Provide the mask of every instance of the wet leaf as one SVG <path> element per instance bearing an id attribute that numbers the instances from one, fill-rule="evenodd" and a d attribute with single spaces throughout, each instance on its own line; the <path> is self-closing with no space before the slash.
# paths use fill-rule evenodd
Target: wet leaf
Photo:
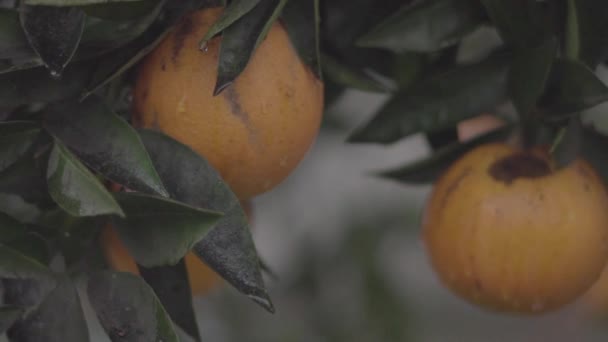
<path id="1" fill-rule="evenodd" d="M 608 57 L 608 28 L 608 22 L 605 17 L 608 13 L 608 2 L 604 1 L 588 0 L 576 0 L 571 2 L 574 4 L 574 14 L 576 21 L 577 29 L 578 57 L 590 67 L 594 68 Z"/>
<path id="2" fill-rule="evenodd" d="M 79 9 L 71 7 L 64 8 L 40 6 L 29 6 L 26 4 L 21 6 L 20 13 L 20 20 L 27 38 L 31 46 L 36 52 L 42 60 L 53 76 L 58 77 L 63 73 L 63 70 L 72 58 L 78 47 L 84 29 L 85 17 L 84 13 Z"/>
<path id="3" fill-rule="evenodd" d="M 568 165 L 578 157 L 582 143 L 582 139 L 583 127 L 579 115 L 575 115 L 568 119 L 568 123 L 559 130 L 551 148 L 551 154 L 558 168 L 564 167 Z"/>
<path id="4" fill-rule="evenodd" d="M 9 279 L 31 279 L 48 278 L 52 276 L 51 271 L 45 266 L 38 261 L 21 253 L 14 249 L 4 245 L 0 245 L 0 278 Z"/>
<path id="5" fill-rule="evenodd" d="M 551 15 L 555 15 L 553 4 L 538 1 L 520 0 L 505 1 L 497 0 L 483 0 L 481 1 L 492 21 L 496 26 L 503 40 L 509 44 L 520 47 L 534 47 L 545 41 L 550 30 Z"/>
<path id="6" fill-rule="evenodd" d="M 0 74 L 4 71 L 22 67 L 37 66 L 43 63 L 30 46 L 24 33 L 19 20 L 19 15 L 17 11 L 4 9 L 0 9 Z"/>
<path id="7" fill-rule="evenodd" d="M 531 111 L 544 91 L 557 51 L 557 41 L 551 38 L 539 46 L 534 48 L 524 48 L 515 53 L 509 72 L 509 77 L 508 82 L 510 95 L 520 115 L 525 116 Z"/>
<path id="8" fill-rule="evenodd" d="M 165 2 L 162 0 L 129 0 L 125 1 L 97 1 L 97 3 L 88 0 L 86 4 L 81 5 L 81 9 L 89 16 L 109 20 L 116 22 L 125 22 L 123 21 L 138 19 L 145 16 L 154 10 L 160 2 Z"/>
<path id="9" fill-rule="evenodd" d="M 580 152 L 582 157 L 591 164 L 605 182 L 605 184 L 608 184 L 608 154 L 605 152 L 608 147 L 608 137 L 603 133 L 598 131 L 593 127 L 588 126 L 582 128 L 582 138 Z"/>
<path id="10" fill-rule="evenodd" d="M 224 30 L 221 43 L 219 55 L 218 76 L 214 92 L 214 95 L 218 95 L 221 91 L 230 85 L 240 74 L 245 68 L 258 45 L 264 38 L 285 5 L 286 0 L 268 0 L 261 3 L 230 26 Z"/>
<path id="11" fill-rule="evenodd" d="M 237 198 L 209 163 L 190 148 L 163 134 L 143 129 L 140 134 L 158 172 L 172 198 L 196 207 L 207 208 L 223 212 L 224 216 L 203 239 L 194 246 L 194 252 L 208 265 L 238 290 L 249 296 L 272 312 L 273 308 L 265 287 L 259 266 L 259 262 L 248 224 L 248 219 Z"/>
<path id="12" fill-rule="evenodd" d="M 147 267 L 170 265 L 175 264 L 189 252 L 195 244 L 206 236 L 210 230 L 223 214 L 219 212 L 202 209 L 169 199 L 157 197 L 136 193 L 123 193 L 115 193 L 116 199 L 123 209 L 126 215 L 125 219 L 115 219 L 114 223 L 123 242 L 138 264 Z"/>
<path id="13" fill-rule="evenodd" d="M 61 79 L 54 79 L 50 77 L 48 71 L 42 67 L 0 74 L 0 104 L 9 108 L 36 103 L 41 103 L 52 102 L 72 97 L 83 92 L 85 86 L 88 84 L 90 76 L 90 68 L 85 64 L 80 63 L 76 64 L 72 64 L 65 69 Z"/>
<path id="14" fill-rule="evenodd" d="M 578 112 L 592 107 L 608 100 L 608 87 L 586 66 L 583 63 L 566 59 L 557 59 L 553 64 L 549 78 L 546 91 L 540 103 L 547 117 L 549 117 Z"/>
<path id="15" fill-rule="evenodd" d="M 371 121 L 355 131 L 348 140 L 352 142 L 365 142 L 390 143 L 419 132 L 431 132 L 450 127 L 463 120 L 487 111 L 491 111 L 496 105 L 506 97 L 506 81 L 510 55 L 497 54 L 477 64 L 457 67 L 445 73 L 422 80 L 413 85 L 402 92 L 394 95 L 380 110 Z"/>
<path id="16" fill-rule="evenodd" d="M 385 86 L 371 77 L 362 70 L 343 64 L 334 58 L 326 54 L 324 54 L 322 58 L 323 62 L 323 71 L 327 78 L 340 85 L 346 86 L 365 91 L 374 92 L 386 92 L 389 90 Z"/>
<path id="17" fill-rule="evenodd" d="M 27 232 L 25 225 L 15 219 L 4 213 L 0 213 L 0 243 L 5 244 L 24 236 Z"/>
<path id="18" fill-rule="evenodd" d="M 36 219 L 37 214 L 41 210 L 55 205 L 52 199 L 48 193 L 48 188 L 46 182 L 46 162 L 45 158 L 38 159 L 33 156 L 27 155 L 0 173 L 0 211 L 4 212 L 18 219 L 23 222 L 30 222 Z"/>
<path id="19" fill-rule="evenodd" d="M 78 6 L 94 4 L 103 3 L 114 3 L 127 2 L 146 1 L 144 0 L 23 0 L 26 4 L 31 5 L 37 5 L 60 6 Z"/>
<path id="20" fill-rule="evenodd" d="M 64 278 L 57 285 L 36 308 L 26 314 L 25 317 L 9 330 L 8 334 L 10 341 L 36 341 L 55 342 L 78 341 L 86 342 L 89 341 L 89 333 L 76 288 L 69 278 Z"/>
<path id="21" fill-rule="evenodd" d="M 67 212 L 74 216 L 90 216 L 110 214 L 115 214 L 120 216 L 124 216 L 122 209 L 103 185 L 60 141 L 55 140 L 53 148 L 49 157 L 47 172 L 47 181 L 49 194 L 58 205 Z"/>
<path id="22" fill-rule="evenodd" d="M 0 309 L 0 334 L 4 334 L 9 327 L 10 327 L 24 314 L 24 309 L 12 306 L 2 306 Z"/>
<path id="23" fill-rule="evenodd" d="M 399 53 L 405 51 L 426 52 L 436 51 L 455 44 L 465 35 L 481 24 L 482 20 L 482 12 L 479 4 L 474 1 L 464 0 L 432 0 L 428 1 L 414 1 L 413 3 L 404 5 L 401 9 L 358 39 L 357 46 L 383 48 Z"/>
<path id="24" fill-rule="evenodd" d="M 511 134 L 513 126 L 509 126 L 498 129 L 477 137 L 463 143 L 455 142 L 439 149 L 429 157 L 418 160 L 396 169 L 381 172 L 378 175 L 408 184 L 424 184 L 433 183 L 443 172 L 446 169 L 465 154 L 479 145 L 492 142 L 503 141 Z"/>
<path id="25" fill-rule="evenodd" d="M 111 272 L 107 271 L 97 273 L 89 277 L 87 290 L 90 301 L 102 326 L 112 342 L 147 342 L 152 341 L 179 342 L 178 336 L 174 330 L 170 319 L 153 291 L 140 277 L 127 273 Z"/>
<path id="26" fill-rule="evenodd" d="M 0 172 L 4 170 L 15 162 L 31 149 L 40 132 L 40 128 L 38 124 L 34 122 L 18 121 L 13 121 L 9 122 L 0 122 Z"/>
<path id="27" fill-rule="evenodd" d="M 51 105 L 45 112 L 44 127 L 49 131 L 79 157 L 84 163 L 110 180 L 134 190 L 166 196 L 167 194 L 146 150 L 137 133 L 126 121 L 115 114 L 103 100 L 96 96 L 92 96 L 81 102 L 72 100 Z"/>
<path id="28" fill-rule="evenodd" d="M 320 36 L 319 38 L 320 25 L 319 0 L 289 0 L 285 6 L 282 13 L 283 20 L 292 43 L 298 52 L 301 59 L 308 65 L 318 78 L 321 78 L 320 49 Z"/>
<path id="29" fill-rule="evenodd" d="M 229 2 L 222 14 L 220 18 L 213 24 L 207 33 L 206 33 L 201 42 L 201 46 L 204 47 L 207 41 L 226 29 L 228 27 L 256 7 L 260 0 L 234 0 Z"/>
<path id="30" fill-rule="evenodd" d="M 192 297 L 186 265 L 183 259 L 174 266 L 165 266 L 149 268 L 139 267 L 139 271 L 142 277 L 153 290 L 167 312 L 170 318 L 186 333 L 197 341 L 201 341 L 199 330 L 197 325 L 195 313 L 192 304 Z"/>

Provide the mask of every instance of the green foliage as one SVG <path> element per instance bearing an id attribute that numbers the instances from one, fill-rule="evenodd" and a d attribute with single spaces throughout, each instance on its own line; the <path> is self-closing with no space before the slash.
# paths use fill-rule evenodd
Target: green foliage
<path id="1" fill-rule="evenodd" d="M 87 296 L 112 341 L 200 340 L 182 258 L 191 250 L 236 289 L 272 312 L 274 308 L 263 281 L 261 264 L 240 202 L 213 167 L 188 147 L 160 133 L 134 130 L 129 124 L 127 96 L 137 63 L 154 49 L 187 12 L 224 3 L 210 0 L 23 0 L 17 9 L 5 4 L 0 11 L 0 276 L 5 292 L 5 305 L 0 310 L 0 330 L 16 341 L 88 341 L 88 336 L 76 287 L 78 279 L 88 280 Z M 383 0 L 231 0 L 222 16 L 201 39 L 203 49 L 207 40 L 221 35 L 216 95 L 238 78 L 272 25 L 280 18 L 303 62 L 325 83 L 327 105 L 347 88 L 387 94 L 388 102 L 349 138 L 351 142 L 388 144 L 419 133 L 430 135 L 453 130 L 462 121 L 486 112 L 496 113 L 497 107 L 511 101 L 516 111 L 516 123 L 470 140 L 441 146 L 429 157 L 379 175 L 405 183 L 430 183 L 458 157 L 480 144 L 524 134 L 524 141 L 539 141 L 540 132 L 546 132 L 558 165 L 565 165 L 581 154 L 608 180 L 605 135 L 581 124 L 580 112 L 608 100 L 608 89 L 595 72 L 608 55 L 606 3 L 598 0 L 533 1 Z M 101 228 L 112 221 L 122 240 L 139 265 L 143 277 L 111 272 L 99 272 L 97 238 Z M 471 35 L 485 29 L 497 30 L 502 40 L 497 48 L 482 46 L 474 61 L 463 61 L 459 53 Z M 120 185 L 129 191 L 112 194 L 109 185 Z M 382 288 L 372 277 L 366 286 Z"/>

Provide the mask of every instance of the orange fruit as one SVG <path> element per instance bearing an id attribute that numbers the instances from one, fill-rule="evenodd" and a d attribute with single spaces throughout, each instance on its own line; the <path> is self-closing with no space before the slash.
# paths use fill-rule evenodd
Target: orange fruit
<path id="1" fill-rule="evenodd" d="M 221 37 L 217 37 L 209 41 L 203 52 L 199 48 L 199 43 L 210 27 L 221 16 L 222 8 L 207 8 L 193 13 L 183 18 L 153 52 L 144 59 L 134 86 L 133 125 L 160 130 L 192 148 L 207 159 L 218 171 L 240 199 L 247 199 L 271 189 L 287 177 L 302 159 L 314 141 L 320 127 L 323 109 L 323 84 L 299 58 L 283 26 L 278 22 L 273 25 L 265 38 L 254 52 L 246 68 L 235 81 L 218 95 L 213 96 L 217 76 L 218 60 Z"/>
<path id="2" fill-rule="evenodd" d="M 101 246 L 106 260 L 111 268 L 117 271 L 128 272 L 139 275 L 139 271 L 136 263 L 129 253 L 127 249 L 121 241 L 116 229 L 111 225 L 107 225 L 103 230 L 101 236 Z M 193 296 L 199 296 L 207 293 L 218 286 L 223 282 L 222 278 L 197 257 L 193 252 L 189 252 L 185 257 L 185 261 L 191 290 Z M 250 202 L 246 201 L 241 203 L 250 221 L 252 220 L 252 207 Z"/>
<path id="3" fill-rule="evenodd" d="M 608 196 L 601 180 L 589 164 L 579 158 L 565 168 L 556 169 L 546 150 L 539 148 L 524 150 L 504 144 L 487 144 L 474 149 L 452 165 L 436 183 L 426 206 L 423 223 L 423 236 L 432 266 L 445 286 L 468 301 L 489 309 L 525 313 L 539 313 L 557 309 L 573 301 L 590 288 L 600 275 L 608 257 Z"/>
<path id="4" fill-rule="evenodd" d="M 490 114 L 484 114 L 465 120 L 461 121 L 457 126 L 457 130 L 458 140 L 462 142 L 466 141 L 493 130 L 502 126 L 505 124 L 505 121 L 498 117 Z"/>

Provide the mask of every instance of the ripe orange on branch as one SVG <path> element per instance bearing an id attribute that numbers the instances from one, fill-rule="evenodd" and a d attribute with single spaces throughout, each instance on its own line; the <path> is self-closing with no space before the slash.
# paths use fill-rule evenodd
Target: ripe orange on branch
<path id="1" fill-rule="evenodd" d="M 188 145 L 204 157 L 214 166 L 240 199 L 247 199 L 271 189 L 288 176 L 302 159 L 314 140 L 319 130 L 323 108 L 323 84 L 299 58 L 289 39 L 286 31 L 280 23 L 273 24 L 266 37 L 256 49 L 243 73 L 217 96 L 213 96 L 218 70 L 219 51 L 222 37 L 217 37 L 209 41 L 205 50 L 199 50 L 199 42 L 222 13 L 222 8 L 212 8 L 198 11 L 184 17 L 176 27 L 142 63 L 134 88 L 133 124 L 140 126 L 157 129 Z"/>
<path id="2" fill-rule="evenodd" d="M 539 313 L 557 309 L 579 297 L 597 280 L 608 258 L 608 196 L 603 183 L 589 164 L 580 158 L 564 168 L 556 169 L 547 151 L 540 148 L 525 150 L 503 144 L 490 144 L 474 149 L 451 166 L 436 183 L 426 208 L 423 225 L 424 240 L 433 266 L 439 277 L 447 287 L 468 301 L 483 307 L 502 311 L 526 313 Z"/>

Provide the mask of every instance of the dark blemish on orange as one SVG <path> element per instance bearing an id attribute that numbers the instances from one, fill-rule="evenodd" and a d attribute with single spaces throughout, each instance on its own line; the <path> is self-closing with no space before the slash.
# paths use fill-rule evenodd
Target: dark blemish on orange
<path id="1" fill-rule="evenodd" d="M 443 209 L 446 205 L 449 198 L 452 194 L 458 187 L 460 184 L 464 179 L 466 177 L 472 172 L 471 167 L 467 167 L 467 168 L 463 170 L 461 174 L 452 182 L 446 190 L 446 191 L 441 203 L 440 210 L 444 210 Z"/>
<path id="2" fill-rule="evenodd" d="M 177 28 L 175 32 L 174 38 L 174 42 L 172 54 L 172 61 L 175 66 L 176 62 L 179 55 L 184 46 L 185 41 L 188 36 L 193 32 L 194 28 L 194 24 L 191 17 L 184 17 L 180 24 Z"/>
<path id="3" fill-rule="evenodd" d="M 161 69 L 162 71 L 166 71 L 166 62 L 167 61 L 163 60 L 161 62 Z"/>
<path id="4" fill-rule="evenodd" d="M 586 182 L 583 183 L 584 191 L 586 192 L 590 192 L 591 189 L 588 183 Z"/>
<path id="5" fill-rule="evenodd" d="M 241 103 L 240 96 L 234 86 L 231 85 L 225 88 L 221 94 L 228 103 L 230 107 L 231 113 L 239 119 L 244 125 L 249 133 L 249 137 L 250 141 L 255 142 L 257 139 L 257 134 L 251 122 L 249 113 L 241 107 Z"/>
<path id="6" fill-rule="evenodd" d="M 498 160 L 492 164 L 488 170 L 488 173 L 495 179 L 509 185 L 515 180 L 519 178 L 539 178 L 547 175 L 551 173 L 550 165 L 545 160 L 527 153 L 517 153 Z"/>
<path id="7" fill-rule="evenodd" d="M 475 287 L 478 292 L 483 292 L 483 285 L 480 279 L 478 278 L 474 278 L 474 283 Z"/>
<path id="8" fill-rule="evenodd" d="M 143 92 L 141 97 L 144 102 L 148 97 L 149 93 L 149 89 L 146 88 Z"/>

